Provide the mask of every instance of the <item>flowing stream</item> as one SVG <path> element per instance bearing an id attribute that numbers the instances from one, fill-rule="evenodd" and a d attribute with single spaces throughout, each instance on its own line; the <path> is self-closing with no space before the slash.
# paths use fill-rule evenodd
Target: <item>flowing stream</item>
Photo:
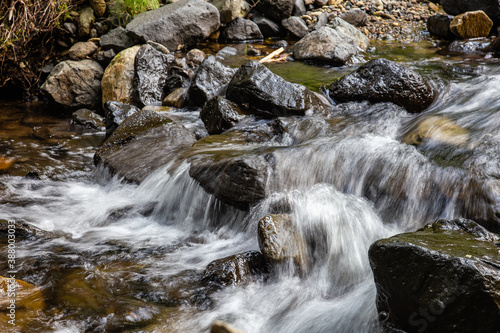
<path id="1" fill-rule="evenodd" d="M 139 185 L 125 183 L 100 168 L 93 168 L 92 155 L 103 140 L 103 133 L 81 133 L 70 126 L 67 119 L 46 115 L 51 112 L 13 103 L 0 103 L 0 155 L 16 158 L 16 163 L 0 175 L 0 219 L 15 221 L 19 228 L 32 228 L 32 234 L 16 243 L 16 277 L 40 288 L 44 301 L 35 308 L 18 311 L 16 330 L 23 332 L 207 332 L 212 322 L 221 319 L 248 333 L 269 332 L 354 332 L 379 332 L 375 303 L 376 291 L 367 254 L 370 245 L 378 239 L 419 228 L 436 219 L 464 216 L 487 220 L 500 216 L 500 100 L 500 64 L 479 59 L 441 56 L 428 46 L 410 48 L 394 45 L 380 48 L 372 57 L 389 56 L 431 77 L 440 90 L 439 98 L 424 114 L 416 115 L 385 105 L 352 104 L 333 118 L 310 117 L 281 119 L 290 133 L 279 140 L 255 145 L 252 149 L 273 148 L 274 168 L 267 184 L 268 197 L 245 212 L 226 206 L 204 191 L 189 175 L 187 162 L 163 166 Z M 258 250 L 257 222 L 284 204 L 300 232 L 316 244 L 311 251 L 312 269 L 303 277 L 284 267 L 271 278 L 209 292 L 200 280 L 206 266 L 213 260 L 250 250 Z M 288 79 L 318 89 L 318 82 L 302 82 L 300 72 L 322 72 L 321 83 L 325 84 L 349 70 L 308 66 L 298 63 L 272 65 L 271 69 Z M 7 275 L 7 239 L 2 239 L 0 275 Z M 31 170 L 39 170 L 41 180 L 22 177 Z M 50 134 L 33 135 L 33 127 L 47 128 Z M 2 322 L 2 331 L 13 328 Z"/>

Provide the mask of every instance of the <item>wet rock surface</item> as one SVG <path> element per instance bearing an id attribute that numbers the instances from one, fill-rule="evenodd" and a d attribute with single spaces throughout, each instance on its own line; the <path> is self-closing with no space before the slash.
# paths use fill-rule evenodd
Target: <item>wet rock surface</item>
<path id="1" fill-rule="evenodd" d="M 436 92 L 427 80 L 412 70 L 385 59 L 377 59 L 364 64 L 352 73 L 345 76 L 330 85 L 329 92 L 331 98 L 338 102 L 357 101 L 367 100 L 373 103 L 384 102 L 391 102 L 404 108 L 410 112 L 421 112 L 431 105 L 436 96 Z"/>
<path id="2" fill-rule="evenodd" d="M 200 113 L 200 117 L 204 123 L 207 130 L 210 135 L 215 134 L 219 134 L 233 127 L 237 123 L 245 117 L 245 116 L 236 104 L 220 96 L 215 96 L 206 103 Z"/>
<path id="3" fill-rule="evenodd" d="M 87 109 L 82 109 L 75 111 L 72 115 L 72 119 L 73 123 L 90 129 L 101 129 L 105 128 L 104 118 L 91 110 Z"/>
<path id="4" fill-rule="evenodd" d="M 255 61 L 249 61 L 242 65 L 235 74 L 228 86 L 226 95 L 228 99 L 236 103 L 244 105 L 250 112 L 267 117 L 299 115 L 305 115 L 307 111 L 314 112 L 320 112 L 327 108 L 317 96 L 303 86 L 297 84 L 289 83 L 279 76 L 273 73 L 263 65 Z"/>
<path id="5" fill-rule="evenodd" d="M 134 84 L 134 91 L 137 102 L 141 105 L 161 105 L 164 95 L 164 87 L 169 76 L 169 69 L 175 61 L 175 57 L 169 54 L 165 54 L 157 50 L 150 45 L 146 44 L 141 46 L 136 55 L 134 65 L 135 69 Z"/>
<path id="6" fill-rule="evenodd" d="M 231 80 L 236 70 L 222 64 L 213 56 L 208 56 L 203 62 L 198 69 L 193 80 L 189 90 L 190 97 L 193 104 L 201 106 L 214 96 L 224 94 L 227 86 Z"/>
<path id="7" fill-rule="evenodd" d="M 377 308 L 387 316 L 387 325 L 409 332 L 425 331 L 430 332 L 469 332 L 473 331 L 496 332 L 500 326 L 500 248 L 497 243 L 499 238 L 470 220 L 459 219 L 450 221 L 440 220 L 415 232 L 397 235 L 390 238 L 377 241 L 370 247 L 369 255 L 377 289 Z"/>
<path id="8" fill-rule="evenodd" d="M 211 283 L 223 286 L 235 285 L 254 281 L 263 277 L 269 270 L 268 265 L 261 253 L 256 251 L 249 251 L 242 253 L 216 260 L 208 264 L 203 275 L 202 280 L 206 283 Z"/>
<path id="9" fill-rule="evenodd" d="M 148 110 L 141 110 L 126 118 L 96 153 L 93 159 L 96 165 L 101 163 L 113 173 L 118 175 L 131 182 L 139 183 L 159 167 L 163 166 L 192 145 L 196 140 L 195 135 L 181 125 L 175 123 L 164 113 Z M 143 153 L 146 146 L 149 153 Z"/>
<path id="10" fill-rule="evenodd" d="M 104 104 L 105 117 L 106 137 L 108 138 L 121 123 L 128 117 L 141 110 L 135 106 L 121 103 L 114 101 L 109 101 Z"/>
<path id="11" fill-rule="evenodd" d="M 101 79 L 103 75 L 103 69 L 98 63 L 91 60 L 74 61 L 68 60 L 60 63 L 53 69 L 44 84 L 42 85 L 41 90 L 55 102 L 60 105 L 68 109 L 89 108 L 99 107 L 101 96 Z"/>
<path id="12" fill-rule="evenodd" d="M 219 11 L 215 6 L 202 0 L 181 0 L 174 3 L 167 5 L 155 10 L 139 14 L 125 27 L 135 35 L 146 40 L 151 40 L 164 45 L 170 50 L 177 50 L 178 46 L 182 45 L 186 47 L 192 46 L 204 40 L 218 29 L 220 25 Z"/>

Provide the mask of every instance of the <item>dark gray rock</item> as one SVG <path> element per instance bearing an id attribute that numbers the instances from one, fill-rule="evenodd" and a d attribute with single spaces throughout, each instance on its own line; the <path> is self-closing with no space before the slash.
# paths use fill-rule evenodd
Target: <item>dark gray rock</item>
<path id="1" fill-rule="evenodd" d="M 318 30 L 323 27 L 327 24 L 329 20 L 328 17 L 329 17 L 328 13 L 324 12 L 319 15 L 316 23 L 314 26 L 314 30 Z"/>
<path id="2" fill-rule="evenodd" d="M 230 46 L 226 46 L 218 52 L 217 51 L 216 58 L 219 60 L 225 60 L 238 55 L 238 50 L 235 48 Z"/>
<path id="3" fill-rule="evenodd" d="M 228 86 L 226 95 L 228 99 L 236 103 L 245 105 L 248 111 L 265 117 L 272 117 L 298 115 L 304 115 L 308 112 L 323 112 L 326 107 L 316 95 L 301 85 L 288 82 L 279 76 L 273 73 L 265 66 L 255 61 L 248 61 L 241 66 L 232 79 Z"/>
<path id="4" fill-rule="evenodd" d="M 421 112 L 432 104 L 437 94 L 433 87 L 428 83 L 426 79 L 412 70 L 396 63 L 385 59 L 375 59 L 361 66 L 353 72 L 341 78 L 330 85 L 330 97 L 338 102 L 359 101 L 366 100 L 373 103 L 384 102 L 391 102 L 404 108 L 410 112 Z"/>
<path id="5" fill-rule="evenodd" d="M 258 15 L 254 15 L 251 20 L 256 23 L 263 36 L 267 38 L 268 37 L 279 37 L 283 35 L 283 32 L 281 28 L 278 24 L 271 20 L 262 16 Z"/>
<path id="6" fill-rule="evenodd" d="M 186 47 L 191 47 L 207 38 L 219 28 L 220 24 L 219 12 L 217 8 L 211 4 L 202 0 L 179 0 L 177 2 L 163 6 L 158 9 L 139 14 L 125 27 L 135 35 L 139 36 L 145 40 L 151 40 L 162 44 L 170 50 L 176 50 L 180 44 Z"/>
<path id="7" fill-rule="evenodd" d="M 135 106 L 121 103 L 114 101 L 109 101 L 104 104 L 105 117 L 106 137 L 107 139 L 121 123 L 128 117 L 141 110 Z"/>
<path id="8" fill-rule="evenodd" d="M 340 16 L 340 18 L 352 25 L 356 27 L 360 27 L 365 26 L 368 24 L 369 19 L 368 15 L 365 11 L 358 9 L 351 9 L 345 13 Z"/>
<path id="9" fill-rule="evenodd" d="M 49 98 L 65 108 L 72 109 L 87 108 L 92 109 L 100 107 L 101 93 L 101 79 L 103 75 L 103 69 L 98 63 L 91 60 L 74 61 L 69 60 L 61 62 L 55 66 L 42 86 L 41 89 Z"/>
<path id="10" fill-rule="evenodd" d="M 139 183 L 157 169 L 176 159 L 179 155 L 193 145 L 196 141 L 194 134 L 183 126 L 176 123 L 164 114 L 155 111 L 143 109 L 126 118 L 97 151 L 94 157 L 94 163 L 97 165 L 101 164 L 108 168 L 111 172 L 131 182 Z"/>
<path id="11" fill-rule="evenodd" d="M 68 22 L 67 22 L 63 24 L 64 29 L 66 29 L 70 34 L 74 35 L 78 32 L 78 28 L 77 27 L 74 23 Z"/>
<path id="12" fill-rule="evenodd" d="M 498 0 L 441 0 L 440 3 L 445 11 L 447 13 L 451 15 L 458 15 L 466 12 L 473 11 L 482 10 L 489 16 L 491 20 L 497 24 L 500 23 L 500 6 Z"/>
<path id="13" fill-rule="evenodd" d="M 220 286 L 225 286 L 234 285 L 251 282 L 260 279 L 265 275 L 269 273 L 269 268 L 262 254 L 256 251 L 249 251 L 216 260 L 215 260 L 208 264 L 203 275 L 202 280 L 206 283 L 214 283 Z"/>
<path id="14" fill-rule="evenodd" d="M 289 18 L 292 14 L 295 4 L 295 0 L 262 0 L 257 4 L 256 9 L 270 19 L 276 22 L 280 22 L 284 19 Z"/>
<path id="15" fill-rule="evenodd" d="M 296 60 L 309 60 L 322 63 L 327 63 L 335 65 L 343 65 L 350 62 L 361 54 L 361 50 L 354 39 L 348 37 L 329 27 L 324 27 L 307 35 L 294 45 L 293 50 L 293 55 Z"/>
<path id="16" fill-rule="evenodd" d="M 106 34 L 100 37 L 100 45 L 103 50 L 109 50 L 111 49 L 118 53 L 123 50 L 133 46 L 140 41 L 139 40 L 129 37 L 127 30 L 122 27 L 117 27 Z"/>
<path id="17" fill-rule="evenodd" d="M 81 109 L 76 111 L 72 114 L 72 118 L 73 124 L 79 125 L 91 129 L 102 129 L 105 127 L 104 118 L 91 110 L 87 109 Z"/>
<path id="18" fill-rule="evenodd" d="M 438 37 L 445 38 L 455 38 L 450 29 L 450 24 L 453 18 L 453 16 L 446 15 L 442 15 L 438 14 L 439 15 L 434 15 L 428 18 L 427 23 L 427 28 L 430 34 Z"/>
<path id="19" fill-rule="evenodd" d="M 292 17 L 282 20 L 281 24 L 290 34 L 292 36 L 299 39 L 302 38 L 308 34 L 308 28 L 304 21 L 300 18 L 295 16 L 292 16 Z"/>
<path id="20" fill-rule="evenodd" d="M 97 60 L 103 67 L 107 67 L 116 55 L 115 51 L 111 49 L 110 50 L 104 51 L 102 50 L 97 53 Z"/>
<path id="21" fill-rule="evenodd" d="M 305 5 L 304 0 L 295 0 L 292 15 L 295 16 L 301 17 L 301 16 L 306 14 L 307 12 Z"/>
<path id="22" fill-rule="evenodd" d="M 213 56 L 208 56 L 200 66 L 191 84 L 189 92 L 191 103 L 195 105 L 201 106 L 214 96 L 224 94 L 225 90 L 236 70 L 226 66 L 221 63 Z"/>
<path id="23" fill-rule="evenodd" d="M 498 242 L 499 238 L 470 220 L 458 219 L 451 221 L 438 221 L 415 232 L 397 235 L 390 238 L 377 241 L 370 247 L 369 256 L 377 289 L 377 308 L 387 316 L 386 324 L 406 332 L 497 332 L 500 325 L 500 259 Z"/>
<path id="24" fill-rule="evenodd" d="M 210 135 L 215 134 L 219 134 L 231 128 L 245 116 L 236 104 L 220 96 L 215 96 L 206 103 L 200 113 L 200 117 L 204 123 L 207 130 Z"/>
<path id="25" fill-rule="evenodd" d="M 146 44 L 141 46 L 135 58 L 135 75 L 134 80 L 135 96 L 136 101 L 142 105 L 161 105 L 164 95 L 164 89 L 166 81 L 169 76 L 169 70 L 171 66 L 175 61 L 175 56 L 168 54 L 164 54 L 148 44 Z"/>
<path id="26" fill-rule="evenodd" d="M 226 25 L 226 27 L 222 31 L 220 37 L 221 41 L 232 42 L 239 42 L 259 40 L 263 39 L 263 36 L 256 23 L 245 19 L 238 17 Z"/>

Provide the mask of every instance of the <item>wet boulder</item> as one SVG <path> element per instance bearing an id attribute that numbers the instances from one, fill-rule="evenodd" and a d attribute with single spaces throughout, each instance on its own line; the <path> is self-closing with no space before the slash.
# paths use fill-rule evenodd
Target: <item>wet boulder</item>
<path id="1" fill-rule="evenodd" d="M 224 94 L 227 86 L 231 80 L 236 70 L 222 64 L 213 56 L 208 56 L 203 62 L 198 69 L 192 82 L 189 91 L 191 103 L 195 105 L 201 106 L 214 96 Z"/>
<path id="2" fill-rule="evenodd" d="M 139 183 L 154 171 L 172 161 L 180 154 L 192 146 L 196 139 L 193 133 L 169 118 L 166 112 L 160 112 L 144 109 L 126 118 L 116 129 L 107 140 L 97 151 L 94 157 L 95 165 L 103 164 L 114 174 L 118 175 L 131 182 Z"/>
<path id="3" fill-rule="evenodd" d="M 361 66 L 353 72 L 332 83 L 329 88 L 329 93 L 331 98 L 338 102 L 359 101 L 367 100 L 372 103 L 387 102 L 391 102 L 404 108 L 410 112 L 416 113 L 424 110 L 431 105 L 436 96 L 436 92 L 426 79 L 412 70 L 386 59 L 375 59 Z"/>
<path id="4" fill-rule="evenodd" d="M 122 103 L 114 101 L 109 101 L 104 104 L 105 117 L 106 137 L 108 138 L 121 123 L 128 117 L 141 110 L 135 106 Z"/>
<path id="5" fill-rule="evenodd" d="M 254 251 L 249 251 L 213 261 L 206 267 L 202 279 L 205 283 L 211 283 L 222 286 L 234 285 L 251 282 L 262 278 L 269 270 L 268 265 L 264 257 L 260 252 Z"/>
<path id="6" fill-rule="evenodd" d="M 105 128 L 104 118 L 91 110 L 87 109 L 79 109 L 72 114 L 72 122 L 77 125 L 82 126 L 86 128 L 93 129 L 101 129 Z"/>
<path id="7" fill-rule="evenodd" d="M 438 15 L 434 15 L 428 18 L 427 23 L 427 28 L 430 34 L 438 37 L 445 38 L 453 38 L 453 35 L 450 29 L 450 24 L 454 16 L 447 15 L 443 15 L 439 14 Z"/>
<path id="8" fill-rule="evenodd" d="M 265 117 L 273 117 L 299 115 L 304 115 L 308 112 L 323 112 L 327 107 L 319 97 L 305 87 L 301 85 L 288 82 L 279 76 L 273 73 L 265 66 L 255 61 L 248 61 L 241 66 L 232 79 L 228 86 L 226 95 L 228 99 L 236 103 L 244 105 L 248 111 Z"/>
<path id="9" fill-rule="evenodd" d="M 219 134 L 231 128 L 242 119 L 245 117 L 238 105 L 220 96 L 215 96 L 206 103 L 200 113 L 200 117 L 204 123 L 207 130 L 210 135 L 215 134 Z"/>
<path id="10" fill-rule="evenodd" d="M 443 8 L 445 12 L 451 15 L 458 15 L 466 12 L 482 10 L 488 15 L 488 17 L 496 23 L 500 23 L 500 8 L 498 0 L 440 0 L 440 3 Z"/>
<path id="11" fill-rule="evenodd" d="M 170 50 L 177 50 L 179 46 L 190 47 L 206 39 L 219 28 L 220 24 L 219 10 L 211 4 L 202 0 L 180 0 L 164 6 L 158 9 L 141 13 L 135 16 L 134 18 L 126 27 L 132 34 L 145 40 L 151 40 L 159 43 L 165 46 Z"/>
<path id="12" fill-rule="evenodd" d="M 104 72 L 101 84 L 102 90 L 102 101 L 103 105 L 109 101 L 114 101 L 126 104 L 135 104 L 133 93 L 135 69 L 135 58 L 140 46 L 135 46 L 122 51 L 115 56 Z"/>
<path id="13" fill-rule="evenodd" d="M 288 265 L 293 264 L 301 274 L 308 270 L 307 250 L 305 241 L 292 221 L 290 216 L 282 214 L 274 214 L 265 217 L 260 220 L 258 224 L 258 237 L 260 250 L 268 262 L 273 266 L 282 265 Z"/>
<path id="14" fill-rule="evenodd" d="M 164 95 L 164 87 L 169 76 L 169 69 L 175 61 L 175 56 L 171 54 L 166 54 L 157 50 L 149 44 L 143 44 L 137 52 L 135 59 L 135 64 L 134 89 L 136 101 L 141 105 L 161 105 Z"/>
<path id="15" fill-rule="evenodd" d="M 493 21 L 482 11 L 475 11 L 473 12 L 468 12 L 458 15 L 454 17 L 450 24 L 450 29 L 453 34 L 460 38 L 465 39 L 481 37 L 487 37 L 493 25 Z"/>
<path id="16" fill-rule="evenodd" d="M 261 40 L 264 38 L 257 24 L 250 20 L 248 20 L 238 17 L 226 25 L 226 27 L 222 31 L 220 37 L 221 40 L 227 42 L 239 42 Z"/>
<path id="17" fill-rule="evenodd" d="M 101 79 L 103 76 L 103 69 L 98 63 L 91 60 L 86 60 L 78 61 L 68 60 L 59 63 L 55 66 L 42 86 L 41 89 L 49 98 L 58 104 L 68 109 L 89 108 L 94 108 L 99 107 L 101 98 Z"/>
<path id="18" fill-rule="evenodd" d="M 377 307 L 386 319 L 386 324 L 406 332 L 497 332 L 500 325 L 500 250 L 498 236 L 489 232 L 471 220 L 459 219 L 451 221 L 439 220 L 415 232 L 400 234 L 387 239 L 380 240 L 371 245 L 369 252 L 370 263 L 372 268 L 377 289 Z"/>
<path id="19" fill-rule="evenodd" d="M 305 36 L 309 33 L 308 28 L 304 21 L 300 18 L 295 16 L 292 16 L 292 17 L 282 20 L 282 25 L 291 35 L 292 36 L 299 39 L 304 37 Z"/>
<path id="20" fill-rule="evenodd" d="M 323 63 L 327 63 L 335 65 L 343 65 L 350 62 L 354 62 L 356 58 L 361 56 L 362 51 L 354 39 L 341 33 L 338 31 L 326 26 L 318 30 L 308 34 L 293 46 L 293 55 L 296 60 L 308 60 Z"/>
<path id="21" fill-rule="evenodd" d="M 279 22 L 291 16 L 293 9 L 295 5 L 295 0 L 262 0 L 257 3 L 256 9 L 260 12 L 265 16 L 274 21 Z"/>

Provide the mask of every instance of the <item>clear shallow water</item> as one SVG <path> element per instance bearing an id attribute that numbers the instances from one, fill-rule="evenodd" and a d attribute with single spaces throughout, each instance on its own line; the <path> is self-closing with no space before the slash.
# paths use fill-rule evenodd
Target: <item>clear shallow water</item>
<path id="1" fill-rule="evenodd" d="M 1 155 L 17 158 L 17 162 L 0 176 L 0 218 L 28 224 L 41 230 L 38 236 L 17 243 L 18 271 L 16 277 L 42 288 L 44 308 L 20 313 L 19 330 L 26 332 L 206 332 L 213 320 L 222 319 L 247 332 L 378 332 L 375 291 L 367 255 L 368 248 L 375 240 L 419 227 L 438 218 L 451 218 L 468 214 L 487 217 L 496 211 L 500 188 L 498 181 L 500 101 L 500 69 L 498 65 L 464 59 L 448 62 L 425 47 L 405 53 L 396 49 L 394 53 L 409 65 L 437 79 L 442 91 L 438 101 L 420 116 L 411 115 L 403 110 L 363 105 L 347 109 L 331 118 L 282 119 L 290 134 L 280 141 L 265 144 L 273 150 L 275 167 L 265 188 L 269 197 L 245 212 L 225 206 L 209 195 L 188 176 L 188 163 L 168 165 L 156 172 L 140 185 L 127 184 L 92 166 L 92 155 L 102 139 L 102 133 L 81 134 L 59 117 L 49 117 L 35 124 L 31 109 L 9 105 L 3 106 Z M 249 250 L 258 250 L 257 222 L 284 201 L 289 206 L 292 219 L 304 237 L 315 240 L 315 247 L 308 252 L 313 268 L 301 278 L 291 270 L 282 269 L 273 278 L 212 292 L 199 281 L 209 261 Z M 52 134 L 47 137 L 35 137 L 31 131 L 35 125 L 48 127 Z M 418 126 L 425 129 L 416 145 L 407 144 Z M 37 169 L 42 180 L 24 179 L 24 173 Z M 323 69 L 335 76 L 347 70 Z M 7 271 L 6 263 L 0 260 L 0 275 Z M 2 256 L 6 258 L 6 240 L 2 239 Z M 385 55 L 383 48 L 373 56 Z"/>

